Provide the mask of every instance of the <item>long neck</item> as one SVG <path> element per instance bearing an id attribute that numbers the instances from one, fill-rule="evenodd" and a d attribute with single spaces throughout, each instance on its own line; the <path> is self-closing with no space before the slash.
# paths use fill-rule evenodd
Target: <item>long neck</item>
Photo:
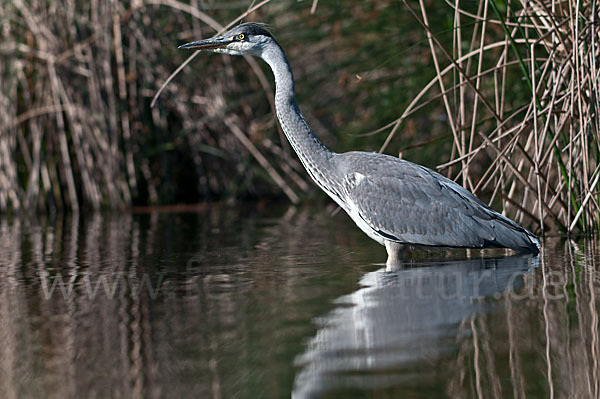
<path id="1" fill-rule="evenodd" d="M 297 104 L 295 96 L 294 81 L 291 68 L 283 51 L 278 45 L 273 45 L 263 52 L 262 57 L 270 66 L 274 74 L 276 87 L 275 102 L 277 116 L 284 133 L 306 169 L 314 180 L 322 187 L 324 182 L 327 178 L 327 171 L 330 167 L 329 161 L 333 153 L 326 148 L 314 134 L 303 117 Z"/>

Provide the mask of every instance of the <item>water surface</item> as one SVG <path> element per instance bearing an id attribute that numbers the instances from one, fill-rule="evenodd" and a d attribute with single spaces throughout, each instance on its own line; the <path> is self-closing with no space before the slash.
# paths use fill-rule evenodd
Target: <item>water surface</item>
<path id="1" fill-rule="evenodd" d="M 267 207 L 237 208 L 211 207 L 190 212 L 67 216 L 53 219 L 3 218 L 0 223 L 0 398 L 53 398 L 110 397 L 135 398 L 240 398 L 485 397 L 598 397 L 600 368 L 599 320 L 600 274 L 595 240 L 577 243 L 555 239 L 546 241 L 540 257 L 508 256 L 503 252 L 415 254 L 399 270 L 385 271 L 385 250 L 362 234 L 344 214 L 332 217 L 326 212 L 308 208 Z"/>

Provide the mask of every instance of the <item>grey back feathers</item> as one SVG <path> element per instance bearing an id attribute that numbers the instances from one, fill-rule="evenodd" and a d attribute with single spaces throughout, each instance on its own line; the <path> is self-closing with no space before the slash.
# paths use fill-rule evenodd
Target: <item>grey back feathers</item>
<path id="1" fill-rule="evenodd" d="M 488 207 L 468 191 L 454 182 L 424 167 L 389 156 L 356 152 L 340 154 L 343 192 L 347 198 L 346 203 L 355 204 L 357 215 L 383 240 L 387 239 L 396 242 L 432 246 L 481 248 L 488 247 L 507 247 L 523 251 L 534 251 L 538 249 L 532 241 L 535 237 L 517 224 Z"/>

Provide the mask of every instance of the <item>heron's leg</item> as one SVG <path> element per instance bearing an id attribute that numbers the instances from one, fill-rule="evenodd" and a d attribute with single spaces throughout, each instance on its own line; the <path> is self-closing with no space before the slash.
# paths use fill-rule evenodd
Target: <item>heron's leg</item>
<path id="1" fill-rule="evenodd" d="M 402 268 L 403 264 L 402 260 L 403 256 L 404 245 L 391 241 L 385 240 L 385 246 L 387 251 L 388 257 L 386 264 L 386 271 L 392 271 L 397 270 Z"/>

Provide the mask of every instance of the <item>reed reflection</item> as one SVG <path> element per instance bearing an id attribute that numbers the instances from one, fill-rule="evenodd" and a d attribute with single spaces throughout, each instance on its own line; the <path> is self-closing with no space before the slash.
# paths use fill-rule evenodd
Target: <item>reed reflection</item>
<path id="1" fill-rule="evenodd" d="M 341 395 L 351 397 L 360 392 L 377 392 L 400 396 L 415 392 L 416 385 L 423 396 L 438 395 L 485 398 L 516 397 L 597 397 L 599 386 L 598 349 L 598 294 L 600 283 L 594 243 L 586 243 L 582 250 L 573 243 L 567 243 L 565 257 L 572 265 L 561 263 L 560 247 L 549 248 L 540 259 L 516 256 L 506 258 L 435 262 L 392 272 L 382 269 L 366 274 L 360 281 L 360 289 L 336 300 L 337 308 L 316 321 L 319 328 L 295 362 L 299 370 L 294 382 L 293 398 L 306 398 Z"/>
<path id="2" fill-rule="evenodd" d="M 330 396 L 427 397 L 598 397 L 600 284 L 597 247 L 592 240 L 580 245 L 547 242 L 538 266 L 526 258 L 424 262 L 390 273 L 369 263 L 380 251 L 343 219 L 301 211 L 240 214 L 223 208 L 198 213 L 67 217 L 55 219 L 0 219 L 0 398 L 162 397 L 269 398 Z"/>
<path id="3" fill-rule="evenodd" d="M 0 398 L 27 397 L 34 398 L 119 397 L 141 398 L 161 396 L 173 375 L 164 369 L 159 373 L 161 360 L 176 357 L 167 337 L 168 321 L 154 318 L 164 305 L 164 299 L 159 292 L 163 273 L 152 259 L 152 253 L 162 253 L 165 249 L 159 242 L 162 228 L 156 215 L 141 218 L 126 214 L 106 218 L 96 214 L 86 218 L 68 217 L 52 220 L 1 220 L 0 257 L 0 310 L 1 314 L 0 331 Z"/>

